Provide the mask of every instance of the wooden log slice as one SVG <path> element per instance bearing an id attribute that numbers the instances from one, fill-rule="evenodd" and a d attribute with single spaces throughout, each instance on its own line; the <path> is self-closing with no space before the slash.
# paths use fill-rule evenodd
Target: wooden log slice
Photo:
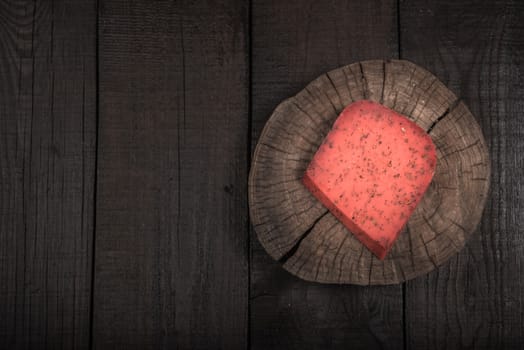
<path id="1" fill-rule="evenodd" d="M 249 180 L 249 202 L 251 219 L 259 240 L 267 252 L 291 273 L 305 280 L 328 283 L 370 285 L 399 283 L 424 274 L 439 266 L 464 247 L 465 242 L 478 225 L 487 198 L 490 176 L 490 166 L 487 147 L 480 128 L 471 112 L 443 83 L 425 69 L 405 60 L 373 60 L 356 63 L 333 70 L 314 80 L 295 96 L 283 101 L 275 110 L 264 127 L 253 156 Z M 436 172 L 429 188 L 386 258 L 382 262 L 369 251 L 302 185 L 301 180 L 307 166 L 344 106 L 362 99 L 374 100 L 406 116 L 428 132 L 436 145 L 438 158 Z"/>

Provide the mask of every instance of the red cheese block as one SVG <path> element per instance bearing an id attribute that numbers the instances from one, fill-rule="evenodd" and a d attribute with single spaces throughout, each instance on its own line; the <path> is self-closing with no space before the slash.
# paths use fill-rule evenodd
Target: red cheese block
<path id="1" fill-rule="evenodd" d="M 371 101 L 363 100 L 348 105 L 339 116 L 309 165 L 303 178 L 304 185 L 371 251 L 380 259 L 384 258 L 431 182 L 436 166 L 436 151 L 430 136 L 417 125 L 398 113 L 380 104 Z"/>

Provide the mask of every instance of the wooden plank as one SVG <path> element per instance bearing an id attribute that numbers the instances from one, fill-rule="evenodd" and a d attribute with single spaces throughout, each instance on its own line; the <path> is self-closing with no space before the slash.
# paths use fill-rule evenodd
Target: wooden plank
<path id="1" fill-rule="evenodd" d="M 86 349 L 89 343 L 89 329 L 94 193 L 96 126 L 96 46 L 96 1 L 74 1 L 1 1 L 0 6 L 0 104 L 0 349 L 49 348 L 65 348 Z"/>
<path id="2" fill-rule="evenodd" d="M 154 349 L 167 348 L 200 349 L 218 348 L 231 349 L 245 348 L 247 343 L 248 264 L 247 255 L 247 140 L 248 136 L 247 51 L 247 6 L 240 0 L 218 1 L 122 1 L 101 1 L 100 12 L 100 118 L 95 287 L 94 294 L 94 346 L 102 348 L 129 348 Z"/>
<path id="3" fill-rule="evenodd" d="M 316 77 L 330 70 L 359 60 L 397 57 L 397 28 L 396 5 L 394 1 L 340 2 L 321 2 L 308 0 L 274 1 L 253 2 L 252 15 L 252 148 L 272 111 L 282 100 L 295 94 Z M 302 281 L 283 270 L 279 263 L 272 260 L 252 232 L 251 245 L 252 252 L 251 267 L 251 297 L 250 306 L 251 344 L 254 349 L 321 348 L 353 348 L 360 349 L 389 348 L 395 349 L 403 347 L 402 286 L 374 287 L 368 288 L 353 286 L 323 285 Z"/>
<path id="4" fill-rule="evenodd" d="M 524 121 L 522 117 L 524 110 L 524 74 L 523 68 L 524 46 L 524 3 L 515 1 L 459 1 L 425 2 L 406 0 L 401 2 L 401 37 L 402 57 L 424 66 L 442 79 L 470 108 L 480 124 L 488 144 L 492 166 L 491 191 L 480 227 L 464 249 L 444 266 L 424 278 L 417 279 L 407 284 L 406 304 L 407 346 L 413 349 L 454 349 L 458 348 L 509 349 L 523 348 L 524 340 L 524 237 L 520 228 L 524 217 L 523 183 L 524 173 Z"/>

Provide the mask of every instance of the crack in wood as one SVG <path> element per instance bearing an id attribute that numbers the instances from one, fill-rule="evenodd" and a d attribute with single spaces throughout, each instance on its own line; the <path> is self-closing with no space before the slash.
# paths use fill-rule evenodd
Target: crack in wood
<path id="1" fill-rule="evenodd" d="M 410 252 L 413 252 L 413 246 L 411 234 L 411 231 L 408 224 L 406 227 L 406 233 L 408 234 L 409 240 L 409 248 Z M 415 263 L 413 254 L 410 254 L 410 260 L 412 268 L 415 268 Z"/>
<path id="2" fill-rule="evenodd" d="M 294 100 L 290 102 L 299 110 L 299 111 L 305 115 L 318 127 L 322 126 L 323 123 L 319 123 L 315 118 L 308 113 Z"/>
<path id="3" fill-rule="evenodd" d="M 413 115 L 416 108 L 419 104 L 420 99 L 425 93 L 428 97 L 431 96 L 435 92 L 436 88 L 433 88 L 434 86 L 437 81 L 438 83 L 438 79 L 434 76 L 428 73 L 426 74 L 428 75 L 424 75 L 422 79 L 418 82 L 418 87 L 421 87 L 422 91 L 418 95 L 415 104 L 413 104 L 411 112 L 409 114 L 413 119 L 415 123 L 419 124 L 420 117 L 424 115 L 422 112 L 418 114 L 416 118 Z M 423 82 L 424 84 L 429 77 L 431 81 L 427 87 L 423 89 L 422 88 Z M 426 108 L 427 104 L 426 102 L 421 110 L 422 111 Z M 430 92 L 429 92 L 432 88 L 434 89 Z"/>
<path id="4" fill-rule="evenodd" d="M 317 267 L 315 275 L 315 280 L 318 280 L 318 278 L 323 259 L 326 254 L 330 249 L 326 247 L 323 252 L 317 264 Z M 337 231 L 336 230 L 328 237 L 323 237 L 322 241 L 319 245 L 319 247 L 324 245 L 327 241 L 329 242 L 336 235 Z M 333 228 L 341 224 L 336 219 L 334 223 L 324 232 L 327 233 L 333 230 Z"/>
<path id="5" fill-rule="evenodd" d="M 446 158 L 454 154 L 463 152 L 464 151 L 476 146 L 479 144 L 480 140 L 478 140 L 473 143 L 460 149 L 457 149 L 449 153 L 447 153 L 443 154 L 443 157 Z"/>
<path id="6" fill-rule="evenodd" d="M 339 102 L 342 107 L 342 110 L 345 107 L 343 101 L 343 100 L 337 88 L 329 74 L 329 72 L 325 74 L 327 78 L 333 87 L 333 88 L 337 95 L 339 99 Z"/>
<path id="7" fill-rule="evenodd" d="M 302 176 L 295 178 L 295 177 L 287 179 L 282 181 L 274 182 L 270 183 L 270 182 L 264 184 L 256 183 L 251 184 L 247 185 L 251 188 L 264 189 L 269 189 L 274 190 L 274 187 L 291 183 L 302 180 Z"/>
<path id="8" fill-rule="evenodd" d="M 293 153 L 288 152 L 284 150 L 280 149 L 277 147 L 271 144 L 267 143 L 259 142 L 259 144 L 268 148 L 270 148 L 276 151 L 280 152 L 284 154 L 293 155 Z"/>
<path id="9" fill-rule="evenodd" d="M 278 260 L 282 265 L 286 263 L 297 251 L 299 247 L 302 242 L 312 231 L 321 219 L 326 216 L 329 212 L 327 209 L 323 214 L 318 217 L 311 225 L 300 237 L 289 251 L 285 254 Z"/>
<path id="10" fill-rule="evenodd" d="M 454 110 L 459 104 L 461 101 L 460 97 L 459 99 L 458 97 L 456 100 L 452 102 L 448 108 L 444 111 L 444 113 L 435 120 L 434 120 L 430 126 L 427 130 L 427 133 L 430 134 L 433 129 L 437 124 L 438 123 L 447 116 L 448 116 L 450 112 Z"/>
<path id="11" fill-rule="evenodd" d="M 386 67 L 387 63 L 384 59 L 382 62 L 382 89 L 381 93 L 380 104 L 384 104 L 384 94 L 386 78 Z"/>
<path id="12" fill-rule="evenodd" d="M 342 71 L 344 75 L 347 89 L 348 89 L 349 95 L 352 101 L 355 101 L 355 99 L 353 95 L 352 90 L 349 84 L 349 80 L 347 71 L 348 69 L 351 71 L 351 75 L 352 75 L 354 79 L 353 73 L 350 67 L 348 66 L 341 68 Z"/>
<path id="13" fill-rule="evenodd" d="M 363 71 L 363 66 L 361 62 L 358 63 L 359 67 L 361 76 L 361 80 L 363 83 L 363 91 L 364 99 L 368 99 L 369 97 L 369 88 L 367 79 Z"/>
<path id="14" fill-rule="evenodd" d="M 372 271 L 373 267 L 374 259 L 375 258 L 371 257 L 369 265 L 368 281 L 368 285 L 372 284 L 371 283 L 371 279 Z"/>
<path id="15" fill-rule="evenodd" d="M 339 255 L 342 248 L 349 237 L 349 233 L 346 233 L 337 250 L 334 256 L 332 263 L 332 270 L 335 271 L 336 271 L 335 267 L 338 256 Z M 339 281 L 341 280 L 342 266 L 339 266 L 338 272 L 338 276 L 337 280 Z"/>
<path id="16" fill-rule="evenodd" d="M 409 75 L 410 79 L 408 83 L 408 86 L 412 86 L 412 89 L 410 95 L 410 99 L 412 99 L 415 92 L 416 86 L 413 85 L 413 78 L 415 75 L 417 68 L 418 67 L 414 66 L 411 71 Z M 420 99 L 421 94 L 418 94 L 417 99 L 413 105 L 412 103 L 412 108 L 410 113 L 406 115 L 406 109 L 409 105 L 409 103 L 405 104 L 403 109 L 402 112 L 403 115 L 410 116 L 413 120 L 413 114 L 416 107 L 417 106 Z"/>
<path id="17" fill-rule="evenodd" d="M 361 249 L 359 257 L 356 263 L 358 265 L 360 265 L 360 261 L 361 261 L 365 248 L 366 249 L 364 245 L 363 244 L 359 244 L 361 245 Z M 360 276 L 361 275 L 357 276 L 360 277 Z"/>

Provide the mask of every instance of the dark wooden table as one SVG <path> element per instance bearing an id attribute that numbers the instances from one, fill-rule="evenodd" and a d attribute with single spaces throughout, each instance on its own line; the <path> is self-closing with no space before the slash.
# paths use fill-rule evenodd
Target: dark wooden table
<path id="1" fill-rule="evenodd" d="M 270 0 L 266 1 L 216 0 L 186 1 L 5 0 L 0 3 L 0 349 L 244 349 L 520 349 L 524 347 L 524 4 L 520 0 L 480 1 L 373 0 L 359 1 Z M 398 286 L 360 287 L 306 283 L 288 274 L 264 252 L 250 228 L 247 204 L 247 178 L 251 153 L 264 124 L 274 107 L 321 73 L 355 61 L 376 58 L 404 58 L 429 69 L 466 102 L 481 125 L 489 147 L 493 173 L 490 195 L 481 225 L 463 251 L 433 273 Z"/>

